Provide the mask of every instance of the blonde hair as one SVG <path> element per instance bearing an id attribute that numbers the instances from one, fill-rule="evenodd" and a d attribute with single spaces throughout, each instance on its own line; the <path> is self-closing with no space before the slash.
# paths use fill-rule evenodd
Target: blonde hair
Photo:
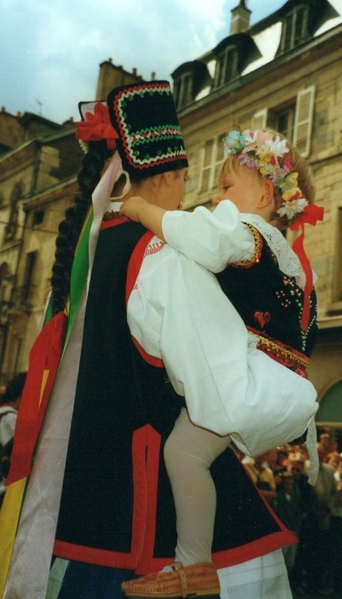
<path id="1" fill-rule="evenodd" d="M 300 154 L 296 147 L 284 136 L 276 131 L 268 128 L 265 130 L 274 136 L 278 136 L 282 140 L 286 140 L 286 144 L 289 150 L 286 154 L 292 165 L 292 172 L 298 172 L 298 186 L 308 202 L 310 204 L 314 203 L 315 195 L 315 191 L 309 165 L 306 161 Z M 272 223 L 280 229 L 286 229 L 290 224 L 286 215 L 281 217 L 276 211 L 283 205 L 283 200 L 280 189 L 275 184 L 274 189 L 275 209 L 271 216 Z M 236 171 L 240 165 L 239 158 L 240 154 L 235 154 L 230 154 L 226 157 L 219 170 L 218 179 L 231 167 Z M 254 169 L 260 179 L 264 179 L 268 175 L 262 175 L 256 167 Z"/>

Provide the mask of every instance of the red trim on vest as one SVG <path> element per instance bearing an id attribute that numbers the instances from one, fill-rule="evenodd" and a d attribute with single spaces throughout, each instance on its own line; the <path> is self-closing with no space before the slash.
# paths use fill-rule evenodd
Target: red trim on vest
<path id="1" fill-rule="evenodd" d="M 150 241 L 154 235 L 151 231 L 147 231 L 141 238 L 135 247 L 133 251 L 128 264 L 126 284 L 126 306 L 134 286 L 139 273 L 146 249 Z"/>
<path id="2" fill-rule="evenodd" d="M 137 279 L 139 273 L 146 249 L 149 243 L 154 235 L 151 231 L 147 231 L 141 238 L 135 247 L 130 258 L 127 271 L 126 288 L 126 306 Z M 137 349 L 144 360 L 149 364 L 156 367 L 163 368 L 164 365 L 161 359 L 152 356 L 145 351 L 136 339 L 133 336 L 132 339 Z"/>
<path id="3" fill-rule="evenodd" d="M 294 544 L 298 542 L 298 539 L 288 530 L 282 525 L 282 531 L 271 534 L 236 548 L 227 550 L 213 554 L 213 561 L 218 569 L 239 564 L 255 558 L 260 557 L 288 545 Z"/>
<path id="4" fill-rule="evenodd" d="M 173 555 L 168 558 L 153 558 L 154 544 L 156 529 L 157 490 L 159 470 L 160 435 L 149 424 L 134 432 L 132 443 L 134 498 L 132 522 L 132 541 L 130 553 L 116 552 L 77 545 L 60 541 L 55 541 L 53 555 L 68 559 L 105 566 L 135 570 L 137 575 L 144 575 L 158 571 L 175 560 Z M 274 513 L 251 477 L 249 472 L 245 470 L 267 508 L 272 514 L 280 530 L 238 547 L 214 553 L 213 561 L 218 568 L 229 567 L 259 557 L 288 545 L 297 543 L 298 539 L 288 530 Z"/>
<path id="5" fill-rule="evenodd" d="M 269 553 L 280 549 L 285 546 L 298 543 L 298 538 L 291 532 L 284 525 L 272 509 L 260 490 L 256 485 L 249 472 L 244 468 L 245 473 L 250 479 L 263 502 L 271 513 L 278 525 L 280 530 L 240 546 L 211 554 L 214 563 L 217 568 L 223 568 L 235 565 L 260 557 Z M 173 563 L 174 557 L 170 558 L 159 558 L 145 559 L 136 570 L 136 574 L 141 575 L 145 575 L 159 571 L 167 565 Z"/>
<path id="6" fill-rule="evenodd" d="M 134 562 L 131 554 L 117 552 L 113 552 L 108 550 L 102 550 L 70 543 L 62 541 L 56 540 L 54 544 L 53 555 L 64 559 L 80 561 L 90 564 L 134 570 Z"/>
<path id="7" fill-rule="evenodd" d="M 121 217 L 119 218 L 115 218 L 103 221 L 101 223 L 100 229 L 101 231 L 115 226 L 118 225 L 122 224 L 126 222 L 129 222 L 129 219 L 126 217 Z"/>
<path id="8" fill-rule="evenodd" d="M 153 555 L 155 537 L 158 481 L 159 471 L 160 435 L 152 426 L 148 424 L 135 431 L 132 440 L 134 500 L 133 504 L 131 549 L 130 553 L 106 550 L 79 545 L 58 540 L 55 541 L 53 554 L 62 558 L 86 562 L 92 564 L 133 570 L 139 568 L 142 573 L 146 572 L 147 564 L 154 564 Z"/>
<path id="9" fill-rule="evenodd" d="M 135 346 L 142 357 L 148 364 L 154 366 L 154 367 L 163 368 L 164 364 L 162 360 L 156 357 L 152 356 L 145 351 L 136 339 L 132 336 L 132 340 Z"/>

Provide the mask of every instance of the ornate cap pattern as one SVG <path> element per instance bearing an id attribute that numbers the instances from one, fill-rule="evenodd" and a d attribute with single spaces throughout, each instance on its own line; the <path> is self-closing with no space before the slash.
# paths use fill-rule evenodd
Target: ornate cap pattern
<path id="1" fill-rule="evenodd" d="M 185 148 L 173 100 L 170 86 L 167 81 L 151 81 L 153 82 L 138 83 L 113 89 L 108 95 L 107 102 L 112 125 L 118 134 L 117 145 L 122 161 L 124 170 L 137 178 L 146 178 L 167 171 L 187 167 L 188 163 Z"/>

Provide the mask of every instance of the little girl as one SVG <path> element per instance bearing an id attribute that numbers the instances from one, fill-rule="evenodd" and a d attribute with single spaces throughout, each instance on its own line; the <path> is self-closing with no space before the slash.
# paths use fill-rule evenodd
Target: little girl
<path id="1" fill-rule="evenodd" d="M 212 201 L 217 208 L 212 213 L 203 207 L 197 207 L 193 213 L 166 211 L 137 197 L 129 199 L 122 205 L 121 214 L 141 223 L 161 239 L 188 257 L 215 273 L 222 288 L 241 316 L 258 347 L 283 365 L 306 377 L 306 366 L 314 345 L 317 326 L 316 319 L 316 298 L 313 286 L 313 273 L 302 248 L 302 264 L 280 231 L 296 223 L 312 222 L 322 218 L 322 210 L 312 205 L 314 193 L 307 165 L 293 146 L 272 131 L 232 131 L 225 140 L 226 158 L 220 170 L 218 195 Z M 177 516 L 177 541 L 174 570 L 196 563 L 210 562 L 216 504 L 215 488 L 210 473 L 211 463 L 231 444 L 230 436 L 222 437 L 208 430 L 195 426 L 190 420 L 187 411 L 184 407 L 165 446 L 165 460 L 173 491 Z M 127 596 L 138 597 L 163 597 L 172 595 L 172 572 L 163 572 L 124 583 L 122 587 Z"/>

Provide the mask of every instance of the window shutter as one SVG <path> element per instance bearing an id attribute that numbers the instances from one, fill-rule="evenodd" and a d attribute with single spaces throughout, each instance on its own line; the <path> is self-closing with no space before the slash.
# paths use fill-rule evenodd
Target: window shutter
<path id="1" fill-rule="evenodd" d="M 311 137 L 313 114 L 315 86 L 310 87 L 300 91 L 297 96 L 294 130 L 294 136 L 293 141 L 298 150 L 303 157 L 307 157 L 310 153 Z"/>
<path id="2" fill-rule="evenodd" d="M 209 182 L 213 151 L 214 139 L 210 139 L 205 142 L 205 146 L 201 151 L 200 170 L 199 189 L 200 192 L 208 190 L 209 186 Z"/>
<path id="3" fill-rule="evenodd" d="M 213 175 L 212 188 L 217 188 L 219 171 L 223 162 L 225 157 L 224 154 L 224 148 L 225 150 L 224 141 L 227 133 L 223 133 L 217 137 L 217 146 L 216 157 L 214 166 L 213 171 Z"/>
<path id="4" fill-rule="evenodd" d="M 201 151 L 200 169 L 199 188 L 199 192 L 209 191 L 217 187 L 217 179 L 219 170 L 224 158 L 224 139 L 227 134 L 223 133 L 214 138 L 207 140 L 204 147 Z"/>
<path id="5" fill-rule="evenodd" d="M 254 131 L 258 129 L 265 129 L 267 125 L 267 109 L 265 108 L 255 113 L 252 118 L 251 123 L 251 127 Z"/>

